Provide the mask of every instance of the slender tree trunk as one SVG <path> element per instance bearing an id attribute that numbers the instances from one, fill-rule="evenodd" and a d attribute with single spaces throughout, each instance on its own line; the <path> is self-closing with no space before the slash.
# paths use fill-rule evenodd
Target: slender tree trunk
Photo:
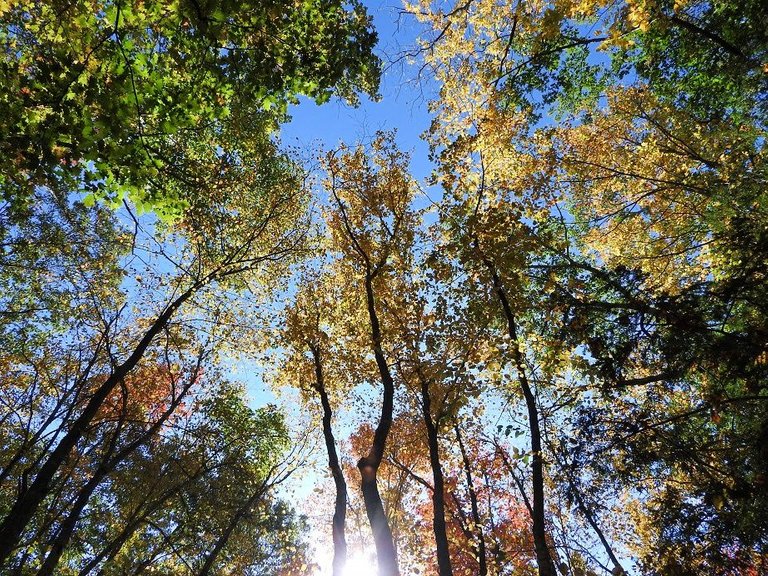
<path id="1" fill-rule="evenodd" d="M 382 407 L 378 425 L 374 432 L 374 438 L 368 454 L 360 459 L 357 465 L 361 475 L 361 488 L 368 517 L 376 545 L 379 576 L 399 576 L 397 557 L 391 530 L 385 514 L 377 485 L 377 472 L 383 458 L 387 440 L 393 419 L 394 395 L 395 388 L 393 379 L 382 348 L 382 337 L 373 288 L 373 279 L 380 273 L 388 258 L 385 254 L 381 260 L 373 267 L 370 257 L 360 244 L 347 216 L 343 203 L 332 188 L 332 191 L 338 205 L 347 235 L 357 253 L 365 263 L 365 274 L 364 285 L 367 309 L 370 323 L 372 346 L 383 389 Z"/>
<path id="2" fill-rule="evenodd" d="M 469 494 L 472 516 L 472 521 L 475 527 L 474 532 L 477 543 L 477 553 L 479 565 L 479 576 L 487 576 L 488 572 L 486 554 L 486 546 L 479 511 L 477 495 L 474 488 L 471 471 L 471 465 L 464 446 L 459 425 L 455 424 L 454 428 L 457 440 L 459 446 Z"/>
<path id="3" fill-rule="evenodd" d="M 94 474 L 80 490 L 70 512 L 61 524 L 49 552 L 36 576 L 51 576 L 66 546 L 69 542 L 83 511 L 93 493 L 111 469 L 111 460 L 117 446 L 118 439 L 121 434 L 125 420 L 125 397 L 119 420 L 115 429 L 112 434 L 106 451 Z"/>
<path id="4" fill-rule="evenodd" d="M 345 526 L 347 499 L 347 488 L 342 469 L 340 465 L 336 449 L 334 436 L 332 430 L 332 411 L 325 387 L 320 352 L 316 346 L 312 346 L 311 351 L 313 355 L 316 379 L 315 389 L 320 397 L 323 413 L 323 431 L 330 469 L 334 480 L 336 494 L 334 512 L 332 524 L 332 534 L 334 547 L 333 570 L 334 576 L 341 576 L 345 567 L 347 554 L 347 547 L 345 535 Z"/>
<path id="5" fill-rule="evenodd" d="M 563 469 L 568 483 L 570 487 L 578 508 L 582 515 L 598 537 L 603 547 L 614 566 L 614 574 L 626 574 L 614 552 L 608 540 L 597 522 L 594 515 L 582 496 L 581 491 L 572 475 L 570 470 L 564 462 L 558 459 L 558 463 Z M 557 454 L 557 450 L 553 450 L 553 453 Z"/>
<path id="6" fill-rule="evenodd" d="M 579 510 L 597 535 L 607 554 L 614 565 L 614 574 L 624 574 L 625 572 L 618 559 L 615 555 L 610 544 L 595 519 L 593 514 L 584 501 L 578 489 L 569 478 Z"/>
<path id="7" fill-rule="evenodd" d="M 541 576 L 556 576 L 555 566 L 551 556 L 546 536 L 544 485 L 542 442 L 538 409 L 533 391 L 529 383 L 522 353 L 519 345 L 515 317 L 495 266 L 486 258 L 484 262 L 492 276 L 494 289 L 502 306 L 503 311 L 507 324 L 513 360 L 527 409 L 529 428 L 531 435 L 532 461 L 532 531 L 539 574 Z"/>
<path id="8" fill-rule="evenodd" d="M 421 388 L 421 398 L 422 410 L 427 432 L 431 469 L 433 473 L 433 484 L 434 488 L 432 492 L 433 512 L 433 529 L 435 537 L 439 576 L 453 576 L 446 528 L 445 511 L 444 479 L 439 456 L 438 430 L 431 413 L 431 398 L 429 388 L 429 381 L 419 372 Z"/>
<path id="9" fill-rule="evenodd" d="M 361 475 L 361 488 L 363 495 L 366 512 L 371 528 L 377 553 L 378 571 L 378 576 L 399 576 L 399 571 L 393 537 L 384 510 L 377 484 L 376 469 L 366 463 L 368 459 L 364 458 L 359 461 L 358 465 Z"/>
<path id="10" fill-rule="evenodd" d="M 245 516 L 253 505 L 263 496 L 264 490 L 260 489 L 251 496 L 236 512 L 208 555 L 203 565 L 198 573 L 198 576 L 208 576 L 217 558 L 227 543 L 229 539 L 239 523 Z"/>
<path id="11" fill-rule="evenodd" d="M 60 527 L 56 537 L 46 558 L 40 570 L 38 571 L 37 576 L 52 576 L 64 550 L 74 532 L 75 527 L 88 501 L 95 490 L 107 474 L 106 470 L 100 467 L 98 471 L 84 487 L 80 491 L 72 509 L 65 520 Z"/>
<path id="12" fill-rule="evenodd" d="M 173 535 L 180 530 L 179 526 L 173 529 L 170 534 L 165 534 L 165 532 L 159 528 L 157 524 L 150 520 L 145 515 L 142 520 L 148 525 L 158 530 L 162 536 L 165 545 L 167 545 L 172 552 L 181 558 L 181 556 L 172 540 Z M 167 552 L 165 548 L 160 547 L 156 550 L 152 551 L 151 555 L 136 566 L 132 573 L 135 576 L 143 574 L 146 568 L 152 565 L 155 560 Z M 96 576 L 104 576 L 106 569 L 111 561 L 116 557 L 124 543 L 124 541 L 120 546 L 114 547 L 99 570 Z M 123 572 L 124 575 L 129 568 L 125 568 Z"/>
<path id="13" fill-rule="evenodd" d="M 74 532 L 76 525 L 92 494 L 105 478 L 114 471 L 117 466 L 153 437 L 177 409 L 195 381 L 201 365 L 203 356 L 201 352 L 194 370 L 188 381 L 160 417 L 147 429 L 142 432 L 138 437 L 114 454 L 119 437 L 122 431 L 125 415 L 121 413 L 121 419 L 113 435 L 107 452 L 103 460 L 92 477 L 80 491 L 72 508 L 62 524 L 50 550 L 37 576 L 51 576 L 65 548 L 68 544 Z M 123 404 L 123 411 L 126 407 L 127 396 Z"/>
<path id="14" fill-rule="evenodd" d="M 17 546 L 25 529 L 42 502 L 47 496 L 54 478 L 59 469 L 64 463 L 77 443 L 82 438 L 99 409 L 113 390 L 139 362 L 155 337 L 165 328 L 176 311 L 203 283 L 199 283 L 192 286 L 169 305 L 149 328 L 127 360 L 119 366 L 94 393 L 82 412 L 42 466 L 31 485 L 20 494 L 9 512 L 0 525 L 0 567 L 4 564 Z"/>
<path id="15" fill-rule="evenodd" d="M 361 487 L 367 514 L 371 527 L 377 552 L 379 576 L 399 576 L 397 557 L 391 530 L 385 514 L 377 485 L 377 472 L 383 458 L 387 438 L 392 425 L 394 401 L 394 381 L 384 355 L 379 321 L 375 306 L 375 301 L 372 283 L 373 278 L 369 269 L 366 274 L 365 285 L 368 312 L 370 321 L 374 355 L 381 378 L 383 389 L 382 408 L 379 423 L 375 431 L 372 445 L 368 455 L 360 459 L 357 465 L 361 475 Z"/>

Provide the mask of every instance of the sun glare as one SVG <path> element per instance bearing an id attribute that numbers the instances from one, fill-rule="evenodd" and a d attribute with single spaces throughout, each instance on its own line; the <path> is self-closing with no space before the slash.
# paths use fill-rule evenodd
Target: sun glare
<path id="1" fill-rule="evenodd" d="M 363 551 L 349 551 L 345 567 L 341 576 L 377 576 L 377 566 L 375 554 L 373 552 L 367 553 Z M 332 573 L 332 560 L 333 554 L 332 550 L 322 547 L 317 550 L 317 555 L 315 559 L 318 564 L 319 569 L 315 572 L 315 576 L 330 576 Z"/>
<path id="2" fill-rule="evenodd" d="M 368 555 L 363 553 L 353 553 L 348 558 L 343 572 L 343 576 L 376 576 L 377 572 L 376 563 L 375 559 L 372 555 Z"/>

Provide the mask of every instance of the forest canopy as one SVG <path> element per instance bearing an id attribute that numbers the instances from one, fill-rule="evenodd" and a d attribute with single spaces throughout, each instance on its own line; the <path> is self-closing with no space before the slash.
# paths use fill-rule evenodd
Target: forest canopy
<path id="1" fill-rule="evenodd" d="M 19 575 L 342 575 L 619 576 L 759 576 L 768 572 L 768 13 L 759 1 L 575 0 L 407 2 L 397 8 L 398 53 L 386 53 L 378 42 L 370 5 L 332 0 L 286 2 L 46 0 L 0 0 L 0 146 L 5 158 L 0 177 L 0 573 Z M 387 97 L 396 63 L 402 65 L 401 88 L 426 98 L 428 159 L 397 135 L 407 118 L 393 113 L 385 129 L 333 144 L 284 145 L 279 131 L 297 105 L 369 106 Z M 422 182 L 412 166 L 428 160 L 432 175 Z M 253 391 L 266 385 L 274 392 L 267 400 Z"/>

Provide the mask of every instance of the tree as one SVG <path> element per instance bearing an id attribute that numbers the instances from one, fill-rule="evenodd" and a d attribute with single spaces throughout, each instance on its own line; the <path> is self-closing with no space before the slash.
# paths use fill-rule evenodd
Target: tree
<path id="1" fill-rule="evenodd" d="M 304 196 L 293 162 L 277 152 L 269 134 L 299 93 L 324 101 L 334 92 L 354 102 L 357 90 L 376 91 L 379 61 L 370 53 L 375 36 L 361 5 L 324 4 L 322 13 L 312 4 L 286 10 L 283 5 L 115 4 L 19 3 L 0 6 L 7 94 L 3 115 L 9 136 L 2 144 L 13 160 L 1 176 L 7 218 L 2 232 L 15 247 L 5 265 L 36 264 L 35 259 L 65 264 L 59 298 L 51 298 L 35 280 L 46 274 L 25 278 L 8 267 L 10 335 L 38 339 L 3 362 L 33 384 L 30 390 L 8 383 L 8 419 L 17 425 L 2 472 L 7 486 L 18 477 L 19 490 L 11 497 L 0 526 L 0 563 L 17 553 L 23 565 L 31 556 L 18 547 L 25 536 L 35 541 L 51 528 L 51 544 L 39 573 L 51 573 L 66 551 L 84 510 L 124 462 L 146 446 L 180 407 L 196 380 L 194 375 L 158 409 L 161 416 L 146 427 L 134 422 L 143 409 L 134 402 L 141 388 L 134 374 L 155 382 L 147 365 L 160 359 L 174 384 L 182 349 L 196 340 L 182 324 L 203 325 L 183 312 L 203 308 L 214 323 L 207 345 L 217 345 L 225 306 L 210 306 L 211 291 L 260 287 L 262 297 L 276 286 L 281 261 L 300 250 L 306 228 Z M 115 208 L 127 197 L 140 212 L 150 208 L 173 225 L 156 224 L 147 237 L 151 250 L 137 249 L 137 237 L 105 228 L 105 238 L 90 235 L 85 218 L 95 199 L 105 199 Z M 67 284 L 71 275 L 83 275 L 87 304 L 67 327 L 56 353 L 74 358 L 59 374 L 48 369 L 52 350 L 41 356 L 38 348 L 80 295 Z M 67 218 L 80 217 L 76 226 L 63 227 L 52 248 L 29 249 L 19 230 L 58 231 L 61 222 L 45 217 L 25 221 L 38 210 L 34 204 L 52 192 Z M 174 275 L 145 270 L 129 289 L 131 299 L 144 300 L 145 311 L 125 310 L 125 272 L 144 258 L 173 268 Z M 207 572 L 250 506 L 237 511 L 202 568 Z M 66 235 L 74 247 L 88 241 L 95 246 L 79 264 L 60 243 Z M 90 260 L 98 256 L 102 242 L 108 274 L 99 280 Z M 127 202 L 124 217 L 134 221 L 136 233 L 142 227 Z M 86 191 L 83 203 L 70 206 L 75 193 Z M 85 481 L 81 488 L 71 483 L 79 474 Z M 55 519 L 51 525 L 36 524 L 43 517 Z M 129 246 L 132 254 L 119 261 Z M 256 268 L 271 269 L 262 276 Z"/>
<path id="2" fill-rule="evenodd" d="M 113 297 L 117 288 L 94 275 L 86 278 L 96 305 L 71 334 L 73 351 L 82 358 L 71 381 L 53 382 L 53 398 L 61 391 L 65 396 L 54 405 L 55 410 L 66 410 L 64 419 L 58 412 L 34 414 L 41 423 L 32 441 L 39 443 L 51 422 L 60 422 L 59 427 L 41 453 L 30 459 L 19 490 L 0 525 L 3 560 L 7 560 L 19 543 L 26 528 L 42 504 L 55 490 L 59 473 L 67 468 L 67 462 L 87 438 L 95 419 L 119 390 L 123 390 L 132 372 L 154 354 L 171 362 L 167 347 L 184 346 L 184 332 L 175 321 L 183 321 L 183 309 L 211 288 L 238 287 L 236 276 L 241 281 L 248 276 L 255 283 L 263 270 L 267 292 L 276 279 L 282 262 L 297 250 L 304 236 L 301 220 L 305 204 L 303 193 L 284 158 L 275 155 L 270 163 L 263 155 L 259 164 L 247 163 L 248 157 L 236 164 L 239 170 L 250 170 L 250 177 L 238 182 L 239 188 L 229 190 L 232 196 L 220 196 L 225 203 L 201 222 L 180 221 L 176 229 L 188 239 L 173 256 L 161 244 L 157 253 L 145 256 L 174 263 L 178 275 L 170 277 L 164 273 L 154 278 L 137 276 L 137 294 L 150 296 L 148 306 L 131 325 L 123 326 L 126 313 Z M 226 236 L 215 244 L 205 232 L 216 225 Z M 149 244 L 157 243 L 158 230 L 150 233 Z M 85 336 L 90 332 L 90 340 L 78 340 L 77 329 Z M 170 227 L 165 234 L 168 239 L 173 238 Z M 210 311 L 215 319 L 217 312 L 214 306 Z M 28 443 L 25 448 L 39 449 Z M 65 338 L 64 349 L 69 345 Z"/>
<path id="3" fill-rule="evenodd" d="M 374 356 L 383 392 L 382 409 L 370 449 L 358 462 L 365 505 L 376 545 L 381 576 L 398 573 L 397 558 L 391 531 L 386 519 L 377 486 L 377 471 L 382 461 L 392 421 L 394 409 L 395 382 L 385 352 L 379 305 L 382 294 L 396 287 L 398 271 L 408 264 L 407 250 L 412 238 L 415 215 L 410 208 L 415 186 L 407 174 L 407 157 L 395 149 L 391 135 L 378 134 L 371 144 L 372 159 L 364 148 L 344 149 L 328 155 L 326 169 L 328 176 L 325 186 L 331 197 L 331 206 L 326 218 L 336 250 L 341 254 L 341 270 L 358 281 L 353 298 L 364 298 L 370 330 L 370 351 Z"/>
<path id="4" fill-rule="evenodd" d="M 514 330 L 529 368 L 540 362 L 548 391 L 556 380 L 575 383 L 578 393 L 563 405 L 575 409 L 579 451 L 577 470 L 588 478 L 602 478 L 609 493 L 639 492 L 636 521 L 651 530 L 637 549 L 648 571 L 747 569 L 764 548 L 764 537 L 753 529 L 754 512 L 765 507 L 755 498 L 763 457 L 753 451 L 765 426 L 761 353 L 765 340 L 761 306 L 764 281 L 753 276 L 751 263 L 762 261 L 764 154 L 765 35 L 750 32 L 762 18 L 753 5 L 691 3 L 510 3 L 503 9 L 481 3 L 458 3 L 446 11 L 424 1 L 411 9 L 432 28 L 419 51 L 442 87 L 429 140 L 440 160 L 439 177 L 446 190 L 444 226 L 480 253 L 463 257 L 470 275 L 484 261 L 507 318 L 526 331 Z M 702 542 L 695 559 L 679 552 L 668 558 L 659 552 L 692 540 Z M 747 501 L 750 512 L 737 529 L 730 514 Z M 726 446 L 744 447 L 731 463 Z M 669 490 L 662 503 L 653 504 L 659 491 Z M 686 493 L 694 504 L 682 505 Z"/>
<path id="5" fill-rule="evenodd" d="M 339 359 L 336 354 L 341 354 L 325 330 L 334 324 L 333 309 L 334 296 L 339 296 L 326 277 L 301 276 L 301 290 L 296 296 L 294 305 L 286 311 L 285 328 L 278 343 L 291 348 L 289 356 L 281 366 L 281 378 L 297 383 L 305 394 L 317 395 L 322 411 L 322 428 L 328 460 L 335 487 L 335 500 L 332 524 L 332 537 L 334 549 L 333 564 L 333 575 L 337 576 L 343 574 L 347 555 L 346 528 L 347 498 L 347 486 L 337 449 L 332 425 L 334 414 L 330 395 L 338 396 L 342 371 L 338 369 Z"/>
<path id="6" fill-rule="evenodd" d="M 275 407 L 252 408 L 226 376 L 232 352 L 256 355 L 273 386 L 299 388 L 302 409 L 321 426 L 334 492 L 315 496 L 333 512 L 334 574 L 341 573 L 347 553 L 371 534 L 382 576 L 403 573 L 469 574 L 757 576 L 768 569 L 768 306 L 768 233 L 765 16 L 762 4 L 690 0 L 439 2 L 420 0 L 405 6 L 425 27 L 412 56 L 437 92 L 427 138 L 436 167 L 428 197 L 418 186 L 392 132 L 322 155 L 316 179 L 281 150 L 271 134 L 299 93 L 322 100 L 375 91 L 378 62 L 371 54 L 373 31 L 361 5 L 312 0 L 297 6 L 184 2 L 178 3 L 0 3 L 4 74 L 0 124 L 6 128 L 0 211 L 0 519 L 0 557 L 6 570 L 25 573 L 304 574 L 313 569 L 303 537 L 304 521 L 273 491 L 302 463 L 288 450 L 287 427 Z"/>
<path id="7" fill-rule="evenodd" d="M 301 520 L 295 517 L 286 504 L 273 496 L 273 488 L 285 479 L 284 460 L 288 439 L 282 417 L 271 407 L 255 410 L 246 406 L 242 388 L 214 377 L 203 387 L 173 428 L 167 430 L 128 466 L 115 475 L 102 500 L 93 501 L 90 516 L 94 518 L 78 532 L 85 541 L 81 549 L 98 551 L 95 556 L 73 555 L 68 564 L 86 573 L 99 567 L 107 574 L 141 570 L 155 570 L 163 573 L 194 574 L 216 573 L 224 567 L 243 573 L 275 573 L 294 556 L 302 557 L 305 551 L 300 540 Z"/>
<path id="8" fill-rule="evenodd" d="M 359 3 L 311 2 L 295 6 L 277 2 L 182 2 L 8 2 L 0 10 L 0 40 L 3 45 L 3 102 L 1 111 L 4 155 L 11 159 L 2 170 L 3 198 L 15 206 L 26 201 L 34 187 L 61 181 L 74 190 L 83 185 L 93 197 L 119 202 L 126 195 L 136 204 L 170 217 L 178 216 L 189 199 L 162 185 L 169 180 L 195 178 L 186 172 L 182 156 L 189 154 L 184 141 L 203 132 L 213 133 L 232 119 L 253 118 L 251 138 L 263 138 L 285 114 L 286 106 L 302 94 L 321 102 L 336 93 L 356 103 L 356 91 L 377 92 L 379 62 L 371 52 L 376 37 L 363 7 Z M 227 148 L 226 137 L 216 143 Z"/>

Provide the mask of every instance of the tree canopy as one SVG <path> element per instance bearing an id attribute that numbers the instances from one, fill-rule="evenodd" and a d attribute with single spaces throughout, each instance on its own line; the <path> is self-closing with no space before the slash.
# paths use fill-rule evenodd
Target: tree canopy
<path id="1" fill-rule="evenodd" d="M 69 187 L 84 187 L 93 197 L 119 201 L 126 194 L 134 203 L 167 215 L 177 215 L 187 198 L 167 181 L 193 182 L 201 176 L 194 168 L 195 141 L 212 141 L 213 148 L 233 146 L 225 127 L 231 122 L 249 122 L 242 142 L 262 139 L 286 115 L 287 106 L 303 94 L 323 103 L 334 93 L 357 103 L 357 90 L 376 93 L 379 63 L 371 51 L 377 37 L 361 4 L 335 1 L 281 2 L 179 2 L 113 2 L 109 1 L 57 2 L 4 2 L 0 7 L 0 41 L 2 45 L 2 152 L 8 159 L 0 175 L 4 198 L 18 202 L 27 197 L 31 188 L 61 178 Z"/>
<path id="2" fill-rule="evenodd" d="M 371 18 L 362 3 L 327 0 L 287 2 L 26 2 L 0 2 L 2 167 L 0 182 L 0 572 L 28 574 L 345 574 L 363 553 L 382 575 L 755 576 L 768 572 L 768 169 L 768 29 L 762 3 L 688 0 L 406 1 L 398 17 L 410 19 L 419 34 L 402 56 L 428 95 L 430 179 L 420 183 L 395 129 L 307 151 L 285 148 L 276 130 L 300 96 L 358 104 L 377 95 L 382 68 Z M 276 396 L 267 402 L 251 393 L 258 384 L 270 385 Z"/>

